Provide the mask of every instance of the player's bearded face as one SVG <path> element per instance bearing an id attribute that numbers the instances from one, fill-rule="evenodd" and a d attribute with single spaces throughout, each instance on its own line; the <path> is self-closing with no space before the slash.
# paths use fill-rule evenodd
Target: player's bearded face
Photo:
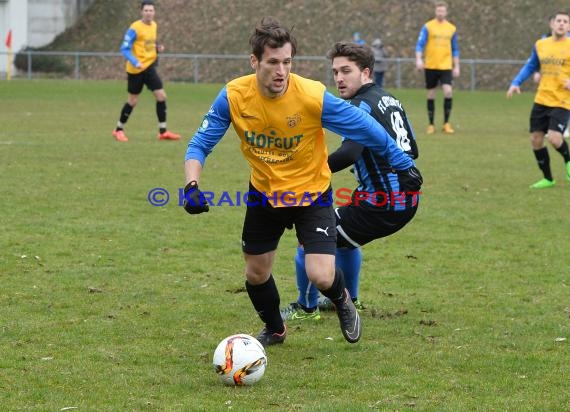
<path id="1" fill-rule="evenodd" d="M 282 95 L 287 89 L 288 81 L 292 63 L 292 48 L 289 42 L 282 47 L 276 48 L 265 47 L 261 60 L 259 60 L 254 56 L 251 57 L 251 63 L 256 72 L 257 82 L 260 91 L 264 96 L 271 97 L 276 97 Z"/>
<path id="2" fill-rule="evenodd" d="M 435 15 L 438 20 L 443 21 L 447 16 L 447 8 L 444 6 L 437 6 L 435 10 Z"/>
<path id="3" fill-rule="evenodd" d="M 354 96 L 363 84 L 370 82 L 356 64 L 355 62 L 349 60 L 348 57 L 341 56 L 333 58 L 332 69 L 333 77 L 337 87 L 340 96 L 344 99 L 349 99 Z"/>

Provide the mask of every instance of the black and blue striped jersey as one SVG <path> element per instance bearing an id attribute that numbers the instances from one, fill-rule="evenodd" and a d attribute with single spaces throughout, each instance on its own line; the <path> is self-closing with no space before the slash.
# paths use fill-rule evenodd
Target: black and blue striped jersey
<path id="1" fill-rule="evenodd" d="M 369 194 L 367 202 L 376 206 L 380 205 L 385 208 L 397 211 L 405 209 L 407 205 L 393 199 L 396 197 L 401 199 L 402 193 L 419 191 L 423 180 L 414 163 L 410 169 L 403 170 L 393 166 L 390 154 L 380 152 L 366 145 L 361 145 L 359 151 L 360 155 L 353 164 L 354 173 L 359 185 L 355 192 L 365 192 Z M 401 102 L 389 93 L 373 83 L 369 83 L 362 86 L 353 98 L 348 101 L 371 115 L 382 126 L 395 142 L 397 147 L 392 150 L 406 153 L 412 160 L 420 156 L 414 133 Z M 330 154 L 329 163 L 333 172 L 340 169 L 332 165 L 331 159 L 335 158 L 335 153 Z M 354 147 L 354 143 L 344 140 L 343 147 L 345 142 Z"/>
<path id="2" fill-rule="evenodd" d="M 369 83 L 362 86 L 355 95 L 349 102 L 365 111 L 380 123 L 388 133 L 395 141 L 398 147 L 401 149 L 413 159 L 418 159 L 419 153 L 414 132 L 412 127 L 408 120 L 406 113 L 400 101 L 392 95 L 380 87 L 373 83 Z"/>

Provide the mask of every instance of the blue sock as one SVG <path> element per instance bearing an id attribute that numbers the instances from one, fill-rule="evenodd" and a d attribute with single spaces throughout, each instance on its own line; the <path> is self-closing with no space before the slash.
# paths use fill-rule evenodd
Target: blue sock
<path id="1" fill-rule="evenodd" d="M 362 254 L 360 248 L 348 249 L 350 248 L 337 248 L 336 255 L 336 266 L 340 268 L 343 272 L 346 286 L 353 300 L 358 298 L 360 272 L 362 261 Z"/>
<path id="2" fill-rule="evenodd" d="M 297 288 L 299 292 L 297 302 L 306 308 L 312 309 L 317 307 L 318 301 L 319 291 L 309 280 L 306 272 L 305 263 L 305 253 L 303 247 L 298 247 L 295 259 L 296 275 Z"/>

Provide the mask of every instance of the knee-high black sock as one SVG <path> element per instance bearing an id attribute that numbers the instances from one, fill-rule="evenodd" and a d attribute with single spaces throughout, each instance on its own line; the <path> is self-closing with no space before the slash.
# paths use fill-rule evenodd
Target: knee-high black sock
<path id="1" fill-rule="evenodd" d="M 452 98 L 444 98 L 444 123 L 446 123 L 450 120 L 449 119 L 451 113 L 452 105 Z"/>
<path id="2" fill-rule="evenodd" d="M 563 141 L 560 147 L 556 148 L 557 151 L 561 154 L 563 158 L 565 163 L 566 163 L 570 162 L 570 157 L 569 148 L 567 143 L 563 138 Z"/>
<path id="3" fill-rule="evenodd" d="M 427 99 L 427 112 L 428 116 L 429 124 L 434 124 L 434 120 L 435 106 L 434 99 Z"/>
<path id="4" fill-rule="evenodd" d="M 245 286 L 251 301 L 260 318 L 270 332 L 275 333 L 282 333 L 284 329 L 284 324 L 279 311 L 280 299 L 278 291 L 273 277 L 271 274 L 269 278 L 265 283 L 258 285 L 252 285 L 246 281 Z"/>
<path id="5" fill-rule="evenodd" d="M 551 181 L 553 180 L 550 167 L 549 156 L 548 151 L 546 147 L 545 147 L 538 150 L 534 150 L 534 154 L 538 165 L 542 172 L 545 178 Z"/>
<path id="6" fill-rule="evenodd" d="M 166 102 L 164 101 L 157 101 L 156 104 L 156 111 L 159 123 L 162 123 L 166 122 L 167 114 Z"/>
<path id="7" fill-rule="evenodd" d="M 134 107 L 129 104 L 130 103 L 125 103 L 121 111 L 119 122 L 122 124 L 124 124 L 127 122 L 130 115 L 133 110 Z"/>
<path id="8" fill-rule="evenodd" d="M 342 303 L 345 297 L 345 288 L 346 290 L 345 284 L 344 277 L 343 273 L 341 269 L 337 267 L 335 271 L 335 277 L 333 282 L 330 288 L 326 290 L 321 290 L 322 294 L 327 297 L 337 306 Z"/>

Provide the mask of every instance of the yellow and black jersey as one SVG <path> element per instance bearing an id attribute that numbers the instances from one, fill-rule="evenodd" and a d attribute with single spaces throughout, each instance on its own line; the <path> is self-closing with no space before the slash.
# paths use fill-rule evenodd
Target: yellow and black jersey
<path id="1" fill-rule="evenodd" d="M 274 207 L 285 207 L 306 202 L 307 198 L 316 200 L 318 194 L 326 191 L 331 184 L 331 172 L 329 167 L 324 128 L 370 148 L 385 156 L 392 170 L 406 170 L 414 165 L 413 160 L 401 150 L 383 127 L 364 111 L 327 92 L 324 84 L 290 73 L 287 89 L 283 95 L 275 98 L 266 97 L 259 91 L 255 74 L 238 78 L 230 82 L 221 90 L 197 131 L 189 142 L 185 160 L 196 159 L 203 165 L 207 157 L 232 123 L 240 142 L 241 151 L 250 165 L 251 173 L 250 179 L 254 188 L 272 199 L 288 199 L 287 204 L 277 202 Z"/>
<path id="2" fill-rule="evenodd" d="M 276 98 L 266 98 L 257 90 L 256 75 L 250 75 L 235 80 L 227 84 L 227 94 L 232 124 L 241 141 L 241 150 L 252 169 L 251 181 L 254 187 L 263 192 L 275 192 L 292 191 L 296 193 L 309 192 L 324 192 L 330 184 L 331 173 L 327 163 L 327 151 L 324 131 L 322 127 L 321 118 L 325 85 L 291 74 L 289 80 L 287 92 Z"/>
<path id="3" fill-rule="evenodd" d="M 565 84 L 570 78 L 570 37 L 565 37 L 556 41 L 553 37 L 547 37 L 539 40 L 535 43 L 531 55 L 524 66 L 519 72 L 511 84 L 515 86 L 519 86 L 535 72 L 540 71 L 541 77 L 537 92 L 535 96 L 535 103 L 551 107 L 559 107 L 570 110 L 570 90 L 565 89 Z"/>
<path id="4" fill-rule="evenodd" d="M 457 40 L 456 26 L 446 20 L 441 22 L 434 18 L 426 23 L 421 29 L 416 46 L 416 52 L 423 53 L 425 63 L 424 66 L 426 69 L 439 70 L 451 70 L 453 67 L 453 57 L 459 57 L 459 52 Z"/>
<path id="5" fill-rule="evenodd" d="M 144 23 L 141 19 L 131 24 L 125 35 L 120 50 L 127 60 L 126 65 L 126 71 L 131 74 L 137 74 L 145 70 L 155 62 L 157 58 L 157 49 L 156 45 L 157 39 L 157 23 L 153 21 L 149 24 Z M 143 68 L 136 68 L 137 63 L 141 64 Z"/>

